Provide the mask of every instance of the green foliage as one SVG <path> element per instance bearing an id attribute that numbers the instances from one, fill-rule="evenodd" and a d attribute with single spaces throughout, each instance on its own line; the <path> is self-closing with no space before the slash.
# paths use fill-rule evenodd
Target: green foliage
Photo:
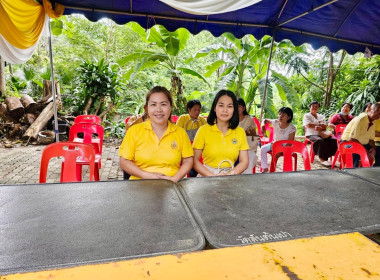
<path id="1" fill-rule="evenodd" d="M 106 120 L 104 124 L 105 126 L 104 132 L 106 137 L 123 138 L 125 134 L 125 121 L 121 119 L 117 121 L 112 121 Z"/>

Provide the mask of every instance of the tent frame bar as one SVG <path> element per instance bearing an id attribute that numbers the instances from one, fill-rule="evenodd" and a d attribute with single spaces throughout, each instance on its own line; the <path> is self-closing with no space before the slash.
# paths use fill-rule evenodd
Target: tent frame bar
<path id="1" fill-rule="evenodd" d="M 281 26 L 288 23 L 293 21 L 299 18 L 309 14 L 324 7 L 329 5 L 335 2 L 340 1 L 338 0 L 332 0 L 328 2 L 314 8 L 313 8 L 310 10 L 301 14 L 290 19 L 278 24 L 278 26 Z"/>
<path id="2" fill-rule="evenodd" d="M 94 9 L 82 7 L 69 6 L 65 6 L 66 9 L 69 9 L 85 11 L 97 12 L 113 14 L 125 15 L 143 17 L 145 18 L 150 17 L 155 18 L 172 20 L 176 20 L 199 23 L 209 23 L 229 25 L 244 27 L 250 27 L 267 28 L 272 29 L 276 31 L 282 30 L 295 33 L 298 33 L 315 37 L 322 38 L 344 42 L 375 48 L 380 48 L 380 45 L 375 45 L 371 43 L 338 38 L 331 36 L 322 35 L 317 33 L 309 32 L 302 31 L 284 27 L 274 26 L 259 24 L 253 24 L 237 22 L 217 21 L 188 18 L 173 17 L 150 14 L 124 12 L 101 9 Z"/>

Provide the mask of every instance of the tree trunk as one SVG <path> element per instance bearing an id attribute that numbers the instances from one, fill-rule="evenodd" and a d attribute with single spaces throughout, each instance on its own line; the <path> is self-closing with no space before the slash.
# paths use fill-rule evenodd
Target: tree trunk
<path id="1" fill-rule="evenodd" d="M 20 100 L 25 109 L 25 112 L 30 113 L 35 113 L 37 111 L 38 107 L 37 103 L 33 100 L 33 98 L 26 94 L 22 94 Z"/>
<path id="2" fill-rule="evenodd" d="M 0 57 L 0 97 L 3 96 L 5 96 L 6 92 L 6 88 L 5 73 L 5 61 Z"/>
<path id="3" fill-rule="evenodd" d="M 33 124 L 36 119 L 36 115 L 32 113 L 27 113 L 21 118 L 21 122 L 29 125 Z"/>
<path id="4" fill-rule="evenodd" d="M 96 110 L 95 109 L 94 115 L 98 115 L 98 113 L 104 100 L 105 96 L 101 96 L 98 103 Z"/>
<path id="5" fill-rule="evenodd" d="M 340 60 L 338 64 L 334 70 L 333 59 L 333 55 L 330 51 L 330 60 L 329 64 L 328 75 L 326 85 L 326 94 L 324 103 L 325 107 L 325 108 L 329 108 L 331 100 L 332 93 L 335 79 L 339 71 L 345 57 L 346 53 L 343 49 L 342 54 Z"/>
<path id="6" fill-rule="evenodd" d="M 91 97 L 90 96 L 89 100 L 88 100 L 86 105 L 83 111 L 84 116 L 85 115 L 88 115 L 88 113 L 91 108 L 93 102 L 93 98 Z"/>
<path id="7" fill-rule="evenodd" d="M 38 117 L 34 122 L 23 135 L 23 138 L 26 139 L 32 138 L 32 139 L 36 140 L 38 136 L 38 133 L 45 127 L 47 123 L 53 116 L 54 112 L 53 104 L 51 101 L 44 109 Z"/>
<path id="8" fill-rule="evenodd" d="M 5 99 L 5 103 L 7 106 L 8 110 L 8 114 L 13 118 L 17 120 L 24 115 L 24 108 L 21 102 L 17 97 L 13 96 L 9 96 Z"/>

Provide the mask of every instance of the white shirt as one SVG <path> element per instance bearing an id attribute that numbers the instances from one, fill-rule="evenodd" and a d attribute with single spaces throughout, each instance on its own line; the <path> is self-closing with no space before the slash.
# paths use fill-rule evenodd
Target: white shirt
<path id="1" fill-rule="evenodd" d="M 315 117 L 309 112 L 310 113 L 306 113 L 303 118 L 303 125 L 305 128 L 305 136 L 315 135 L 319 135 L 317 130 L 314 128 L 307 127 L 308 124 L 324 124 L 326 125 L 325 117 L 322 115 L 317 113 L 317 117 Z"/>
<path id="2" fill-rule="evenodd" d="M 296 127 L 292 124 L 290 123 L 287 127 L 283 129 L 280 127 L 280 123 L 278 119 L 271 119 L 273 120 L 268 120 L 272 123 L 274 135 L 274 141 L 284 140 L 288 140 L 289 139 L 289 135 L 295 132 L 296 132 Z"/>

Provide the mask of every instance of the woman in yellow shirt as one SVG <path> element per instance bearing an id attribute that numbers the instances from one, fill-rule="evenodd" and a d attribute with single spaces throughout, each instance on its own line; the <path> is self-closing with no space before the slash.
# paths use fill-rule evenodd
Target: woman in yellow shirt
<path id="1" fill-rule="evenodd" d="M 238 105 L 236 97 L 233 92 L 226 90 L 221 90 L 215 97 L 207 121 L 208 124 L 201 127 L 198 131 L 193 142 L 194 156 L 194 168 L 200 175 L 205 176 L 231 175 L 240 174 L 246 170 L 248 166 L 248 155 L 249 145 L 248 147 L 245 131 L 239 125 Z M 239 157 L 239 163 L 234 167 L 233 165 Z M 203 164 L 199 161 L 201 154 L 203 157 Z"/>
<path id="2" fill-rule="evenodd" d="M 149 91 L 146 97 L 146 102 L 144 108 L 150 118 L 147 121 L 133 126 L 128 130 L 119 149 L 120 165 L 122 169 L 131 175 L 130 179 L 167 179 L 176 182 L 182 178 L 188 173 L 192 166 L 193 160 L 193 153 L 189 139 L 184 129 L 177 126 L 170 122 L 173 103 L 172 97 L 169 91 L 164 87 L 156 86 Z"/>
<path id="3" fill-rule="evenodd" d="M 199 117 L 201 110 L 201 104 L 199 100 L 189 100 L 187 103 L 186 107 L 187 107 L 188 114 L 181 115 L 177 121 L 177 126 L 179 126 L 185 129 L 189 137 L 190 141 L 193 141 L 196 132 L 199 128 L 200 127 L 206 124 L 206 122 L 204 118 L 203 117 Z"/>

